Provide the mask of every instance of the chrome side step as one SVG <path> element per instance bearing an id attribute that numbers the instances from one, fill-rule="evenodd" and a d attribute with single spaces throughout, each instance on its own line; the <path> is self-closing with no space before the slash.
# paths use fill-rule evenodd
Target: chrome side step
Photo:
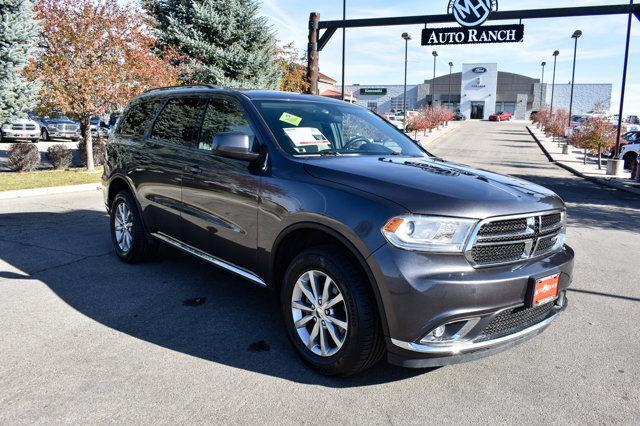
<path id="1" fill-rule="evenodd" d="M 267 287 L 266 283 L 262 278 L 251 272 L 224 261 L 190 245 L 185 243 L 165 234 L 159 232 L 151 234 L 153 237 L 164 242 L 185 252 L 201 259 L 211 264 L 226 270 L 253 282 L 263 287 Z"/>

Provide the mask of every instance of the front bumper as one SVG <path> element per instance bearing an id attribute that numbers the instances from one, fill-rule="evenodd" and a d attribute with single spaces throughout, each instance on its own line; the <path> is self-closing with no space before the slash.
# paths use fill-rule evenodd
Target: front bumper
<path id="1" fill-rule="evenodd" d="M 428 254 L 401 250 L 386 244 L 369 257 L 368 262 L 377 281 L 387 327 L 387 346 L 389 362 L 408 367 L 432 367 L 468 361 L 502 351 L 541 333 L 566 308 L 566 291 L 572 280 L 574 252 L 568 245 L 560 251 L 542 259 L 497 267 L 477 269 L 471 267 L 463 256 Z M 542 316 L 534 316 L 535 323 L 529 322 L 512 333 L 495 337 L 483 335 L 484 330 L 502 313 L 523 311 L 533 280 L 555 274 L 560 274 L 559 297 L 556 305 L 548 305 Z M 473 318 L 476 322 L 464 337 L 449 344 L 424 344 L 420 342 L 429 332 L 442 325 L 454 322 L 461 322 Z"/>
<path id="2" fill-rule="evenodd" d="M 566 294 L 563 293 L 560 303 L 555 303 L 554 307 L 545 318 L 533 325 L 508 335 L 489 340 L 477 341 L 471 340 L 449 345 L 437 346 L 411 342 L 404 342 L 393 339 L 390 340 L 394 346 L 388 353 L 388 361 L 393 364 L 411 368 L 428 368 L 467 362 L 499 353 L 522 343 L 540 334 L 566 309 L 567 303 Z M 497 313 L 489 317 L 495 317 Z"/>
<path id="3" fill-rule="evenodd" d="M 80 134 L 76 132 L 68 132 L 52 130 L 52 131 L 47 132 L 51 138 L 68 139 L 78 139 L 80 138 Z"/>
<path id="4" fill-rule="evenodd" d="M 39 131 L 12 131 L 10 130 L 6 131 L 2 130 L 2 137 L 5 139 L 28 139 L 30 140 L 35 139 L 39 139 L 40 135 Z"/>

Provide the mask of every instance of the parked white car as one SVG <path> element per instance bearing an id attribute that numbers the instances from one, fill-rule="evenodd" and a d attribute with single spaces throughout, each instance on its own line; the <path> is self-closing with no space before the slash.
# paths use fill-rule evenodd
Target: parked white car
<path id="1" fill-rule="evenodd" d="M 393 115 L 386 115 L 385 118 L 388 121 L 400 130 L 404 130 L 404 118 L 402 117 L 397 116 Z"/>
<path id="2" fill-rule="evenodd" d="M 4 123 L 1 128 L 0 135 L 0 141 L 5 142 L 20 140 L 29 140 L 35 143 L 40 139 L 41 133 L 40 125 L 36 122 L 30 119 L 17 119 Z"/>

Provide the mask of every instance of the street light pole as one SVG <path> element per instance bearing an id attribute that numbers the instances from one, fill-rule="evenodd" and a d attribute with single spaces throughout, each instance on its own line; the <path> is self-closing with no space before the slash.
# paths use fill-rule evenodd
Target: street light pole
<path id="1" fill-rule="evenodd" d="M 574 49 L 573 68 L 571 87 L 570 99 L 569 112 L 569 122 L 568 126 L 571 127 L 572 106 L 574 90 L 575 78 L 576 59 L 577 55 L 577 44 L 578 40 L 582 35 L 582 31 L 576 30 L 571 37 L 575 39 Z"/>
<path id="2" fill-rule="evenodd" d="M 449 85 L 448 102 L 448 106 L 451 110 L 451 86 L 452 72 L 453 62 L 449 62 L 450 71 L 449 78 Z"/>
<path id="3" fill-rule="evenodd" d="M 620 107 L 619 112 L 617 133 L 616 142 L 616 146 L 614 154 L 614 160 L 619 155 L 620 149 L 620 145 L 621 129 L 623 117 L 624 103 L 625 98 L 626 82 L 629 53 L 630 43 L 631 30 L 632 26 L 632 14 L 629 14 L 628 18 L 627 31 L 625 53 L 624 59 L 623 74 L 621 92 Z M 630 0 L 630 4 L 633 6 L 634 0 Z"/>
<path id="4" fill-rule="evenodd" d="M 436 106 L 435 105 L 435 88 L 436 68 L 436 60 L 438 56 L 438 55 L 437 51 L 433 51 L 432 53 L 434 60 L 433 72 L 432 89 L 432 107 Z"/>
<path id="5" fill-rule="evenodd" d="M 341 98 L 344 102 L 345 96 L 345 64 L 346 42 L 346 26 L 343 25 L 342 32 L 343 32 L 342 36 L 342 61 L 341 94 Z M 343 0 L 343 24 L 346 20 L 346 0 Z"/>
<path id="6" fill-rule="evenodd" d="M 542 68 L 542 73 L 540 91 L 540 103 L 539 110 L 542 109 L 543 105 L 543 91 L 544 81 L 544 77 L 546 62 L 542 62 L 541 64 Z"/>
<path id="7" fill-rule="evenodd" d="M 554 66 L 553 70 L 552 87 L 551 101 L 550 110 L 550 115 L 554 114 L 553 113 L 554 98 L 555 82 L 556 71 L 557 57 L 559 55 L 559 51 L 557 50 L 553 52 L 554 60 Z"/>
<path id="8" fill-rule="evenodd" d="M 406 131 L 407 125 L 407 82 L 408 48 L 408 41 L 411 40 L 411 36 L 406 32 L 402 34 L 402 37 L 405 41 L 405 56 L 404 79 L 404 87 L 403 110 L 403 116 L 404 114 L 403 122 L 403 126 Z"/>

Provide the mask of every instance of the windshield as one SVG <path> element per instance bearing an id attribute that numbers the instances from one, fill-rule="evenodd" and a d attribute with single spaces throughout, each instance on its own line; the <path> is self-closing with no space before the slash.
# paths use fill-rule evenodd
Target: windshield
<path id="1" fill-rule="evenodd" d="M 300 101 L 256 100 L 255 104 L 283 150 L 295 156 L 312 155 L 335 155 L 346 154 L 361 155 L 383 155 L 428 156 L 415 143 L 377 115 L 363 108 L 347 104 L 338 104 L 308 101 Z"/>

